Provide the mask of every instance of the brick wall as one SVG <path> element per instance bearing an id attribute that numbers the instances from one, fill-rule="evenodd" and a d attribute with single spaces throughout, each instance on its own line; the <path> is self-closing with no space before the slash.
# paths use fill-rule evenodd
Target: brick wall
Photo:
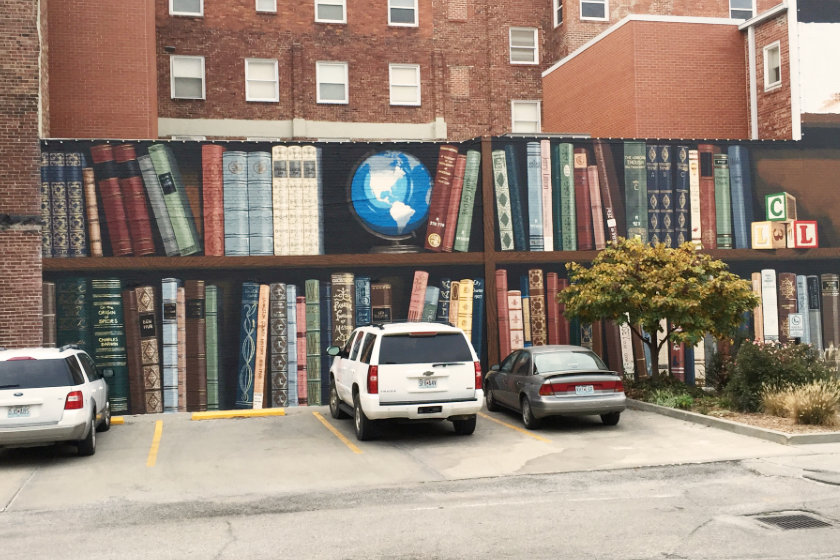
<path id="1" fill-rule="evenodd" d="M 789 62 L 790 60 L 787 15 L 783 13 L 777 17 L 762 23 L 755 27 L 756 69 L 757 112 L 758 116 L 758 139 L 790 139 L 792 135 L 790 72 Z M 779 40 L 781 59 L 781 85 L 768 90 L 764 89 L 764 47 L 770 45 Z"/>
<path id="2" fill-rule="evenodd" d="M 46 136 L 56 138 L 157 138 L 157 93 L 155 59 L 154 0 L 133 0 L 129 2 L 116 2 L 105 0 L 62 0 L 47 2 L 47 29 L 45 36 L 48 45 L 50 120 Z"/>
<path id="3" fill-rule="evenodd" d="M 588 133 L 593 136 L 618 137 L 745 138 L 748 134 L 748 118 L 742 34 L 734 26 L 656 22 L 630 22 L 609 35 L 544 78 L 544 131 L 549 132 Z"/>
<path id="4" fill-rule="evenodd" d="M 7 0 L 3 5 L 3 12 L 0 16 L 0 47 L 4 53 L 3 64 L 0 70 L 3 86 L 0 98 L 0 213 L 12 216 L 11 220 L 0 221 L 0 253 L 4 259 L 0 277 L 0 346 L 15 347 L 40 344 L 42 340 L 41 325 L 41 264 L 39 227 L 31 222 L 40 217 L 39 183 L 39 37 L 37 3 L 26 0 Z"/>

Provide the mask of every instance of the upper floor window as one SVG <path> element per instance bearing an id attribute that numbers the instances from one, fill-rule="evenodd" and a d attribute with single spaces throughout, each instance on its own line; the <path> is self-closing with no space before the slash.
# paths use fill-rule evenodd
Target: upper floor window
<path id="1" fill-rule="evenodd" d="M 605 21 L 609 19 L 609 11 L 608 0 L 581 0 L 580 5 L 580 16 L 582 20 L 598 20 Z"/>
<path id="2" fill-rule="evenodd" d="M 537 133 L 541 132 L 541 106 L 540 101 L 522 100 L 513 100 L 511 103 L 512 114 L 511 125 L 511 131 L 515 133 Z"/>
<path id="3" fill-rule="evenodd" d="M 512 27 L 510 30 L 510 62 L 513 64 L 537 64 L 539 59 L 537 40 L 537 29 L 533 28 L 516 28 Z"/>
<path id="4" fill-rule="evenodd" d="M 203 16 L 203 0 L 169 0 L 169 11 L 170 15 L 189 16 Z"/>
<path id="5" fill-rule="evenodd" d="M 246 92 L 246 101 L 267 102 L 279 102 L 278 64 L 276 60 L 268 59 L 245 59 L 245 66 Z"/>
<path id="6" fill-rule="evenodd" d="M 553 7 L 554 27 L 560 26 L 563 22 L 563 4 L 562 0 L 553 0 Z"/>
<path id="7" fill-rule="evenodd" d="M 345 0 L 315 0 L 315 22 L 338 23 L 346 23 L 346 7 Z"/>
<path id="8" fill-rule="evenodd" d="M 753 17 L 754 11 L 754 0 L 729 0 L 730 12 L 730 18 L 735 19 L 749 19 Z"/>
<path id="9" fill-rule="evenodd" d="M 317 95 L 317 103 L 345 104 L 349 104 L 348 85 L 348 66 L 346 62 L 316 62 L 316 69 Z"/>
<path id="10" fill-rule="evenodd" d="M 417 7 L 417 0 L 388 0 L 388 21 L 389 25 L 406 26 L 418 26 Z"/>
<path id="11" fill-rule="evenodd" d="M 416 64 L 389 64 L 390 86 L 390 101 L 391 105 L 406 105 L 419 106 L 421 103 L 420 90 L 420 67 Z"/>
<path id="12" fill-rule="evenodd" d="M 170 76 L 171 98 L 176 99 L 205 99 L 205 77 L 204 56 L 192 56 L 172 55 L 170 58 Z"/>
<path id="13" fill-rule="evenodd" d="M 764 70 L 764 89 L 766 90 L 774 88 L 781 85 L 781 63 L 780 42 L 777 41 L 763 48 Z"/>
<path id="14" fill-rule="evenodd" d="M 276 0 L 256 0 L 256 12 L 277 12 L 277 7 Z"/>

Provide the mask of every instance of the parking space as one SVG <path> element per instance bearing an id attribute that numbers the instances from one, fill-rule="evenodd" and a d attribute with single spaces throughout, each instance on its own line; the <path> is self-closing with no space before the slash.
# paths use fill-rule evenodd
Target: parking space
<path id="1" fill-rule="evenodd" d="M 289 408 L 283 416 L 194 421 L 189 413 L 124 417 L 124 423 L 99 436 L 97 453 L 89 458 L 77 457 L 71 446 L 0 451 L 0 507 L 15 510 L 47 509 L 114 500 L 149 503 L 211 500 L 215 497 L 271 494 L 420 483 L 433 481 L 699 462 L 791 454 L 794 448 L 689 423 L 647 412 L 627 410 L 616 427 L 603 426 L 598 417 L 551 419 L 538 431 L 525 431 L 516 413 L 482 411 L 474 435 L 456 436 L 450 422 L 384 425 L 378 438 L 367 442 L 356 441 L 351 419 L 334 420 L 326 407 Z"/>

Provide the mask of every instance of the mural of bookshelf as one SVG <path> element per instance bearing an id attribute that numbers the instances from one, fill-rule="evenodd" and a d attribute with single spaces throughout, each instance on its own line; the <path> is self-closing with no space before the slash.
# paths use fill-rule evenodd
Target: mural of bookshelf
<path id="1" fill-rule="evenodd" d="M 840 168 L 840 150 L 784 142 L 488 137 L 461 143 L 293 143 L 165 141 L 44 141 L 42 147 L 42 202 L 45 293 L 55 293 L 55 333 L 44 340 L 83 343 L 97 359 L 92 333 L 111 329 L 114 344 L 125 348 L 124 362 L 103 364 L 120 378 L 128 412 L 325 404 L 329 370 L 322 349 L 348 335 L 354 324 L 419 317 L 453 322 L 469 333 L 486 369 L 516 345 L 569 342 L 592 346 L 617 370 L 627 372 L 639 359 L 614 325 L 579 325 L 565 318 L 552 297 L 568 281 L 564 263 L 591 261 L 609 240 L 630 235 L 672 246 L 690 240 L 747 279 L 764 268 L 804 278 L 836 272 L 840 248 L 831 193 Z M 118 303 L 110 323 L 91 311 L 102 298 Z"/>

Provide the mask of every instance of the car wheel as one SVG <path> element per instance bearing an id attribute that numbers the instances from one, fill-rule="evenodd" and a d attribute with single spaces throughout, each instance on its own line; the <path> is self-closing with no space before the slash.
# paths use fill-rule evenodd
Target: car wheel
<path id="1" fill-rule="evenodd" d="M 103 418 L 97 429 L 100 432 L 105 432 L 109 430 L 111 426 L 111 416 L 110 401 L 108 400 L 105 405 L 103 412 Z"/>
<path id="2" fill-rule="evenodd" d="M 355 395 L 354 400 L 354 426 L 357 439 L 361 441 L 365 441 L 374 438 L 374 428 L 373 421 L 367 418 L 362 409 L 358 395 Z"/>
<path id="3" fill-rule="evenodd" d="M 534 416 L 529 399 L 524 396 L 521 399 L 521 410 L 523 423 L 526 428 L 531 430 L 538 429 L 541 423 L 540 419 Z"/>
<path id="4" fill-rule="evenodd" d="M 485 396 L 485 402 L 487 410 L 493 412 L 500 410 L 500 407 L 495 398 L 494 393 L 492 389 L 487 389 Z"/>
<path id="5" fill-rule="evenodd" d="M 474 433 L 476 425 L 476 416 L 474 415 L 468 419 L 460 420 L 454 420 L 453 423 L 454 429 L 456 434 L 461 435 L 470 435 Z"/>
<path id="6" fill-rule="evenodd" d="M 613 412 L 609 413 L 600 415 L 602 421 L 604 425 L 610 426 L 614 426 L 618 424 L 620 417 L 620 412 Z"/>
<path id="7" fill-rule="evenodd" d="M 331 416 L 335 419 L 347 418 L 347 414 L 341 410 L 340 405 L 340 400 L 338 396 L 334 381 L 330 381 L 329 403 L 329 407 Z"/>
<path id="8" fill-rule="evenodd" d="M 77 441 L 78 453 L 81 456 L 90 456 L 95 453 L 96 439 L 95 415 L 91 417 L 87 435 L 81 440 Z"/>

